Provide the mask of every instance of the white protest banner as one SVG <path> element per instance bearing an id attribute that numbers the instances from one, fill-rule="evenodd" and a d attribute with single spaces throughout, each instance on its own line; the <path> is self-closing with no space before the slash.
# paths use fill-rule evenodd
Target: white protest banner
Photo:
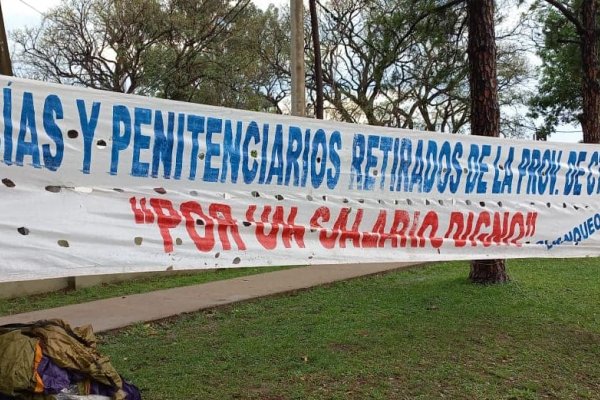
<path id="1" fill-rule="evenodd" d="M 0 156 L 1 248 L 0 281 L 9 281 L 93 274 L 176 269 L 353 262 L 427 261 L 481 258 L 600 256 L 600 174 L 600 146 L 542 143 L 402 130 L 265 114 L 112 93 L 1 76 Z"/>

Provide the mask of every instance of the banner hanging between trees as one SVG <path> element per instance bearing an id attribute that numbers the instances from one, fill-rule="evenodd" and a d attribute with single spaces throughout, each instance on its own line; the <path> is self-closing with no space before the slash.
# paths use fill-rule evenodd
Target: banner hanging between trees
<path id="1" fill-rule="evenodd" d="M 257 113 L 92 90 L 0 76 L 2 113 L 0 120 L 0 186 L 1 210 L 0 241 L 3 252 L 0 282 L 94 274 L 183 269 L 250 266 L 536 257 L 579 257 L 600 255 L 600 146 L 521 141 L 402 130 Z"/>

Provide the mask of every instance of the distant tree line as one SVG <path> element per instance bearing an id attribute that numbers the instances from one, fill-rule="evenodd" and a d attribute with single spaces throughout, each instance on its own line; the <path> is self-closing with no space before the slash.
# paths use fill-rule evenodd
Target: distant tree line
<path id="1" fill-rule="evenodd" d="M 61 4 L 47 13 L 41 26 L 11 32 L 17 46 L 16 69 L 20 76 L 128 93 L 134 93 L 187 101 L 270 112 L 283 113 L 290 90 L 289 52 L 289 18 L 286 11 L 271 7 L 263 11 L 247 0 L 63 0 Z M 349 122 L 455 133 L 469 132 L 470 109 L 467 49 L 467 1 L 455 0 L 324 0 L 317 2 L 326 118 Z M 501 11 L 515 6 L 520 1 L 504 1 L 495 12 L 498 89 L 500 110 L 530 109 L 527 120 L 523 112 L 501 112 L 501 134 L 508 136 L 535 136 L 543 140 L 563 123 L 581 123 L 586 142 L 599 142 L 600 136 L 600 93 L 598 78 L 598 9 L 595 0 L 536 0 L 530 9 L 535 49 L 542 61 L 538 87 L 533 90 L 526 85 L 534 75 L 528 63 L 526 37 L 520 30 L 499 29 L 506 17 Z M 305 50 L 308 76 L 309 115 L 316 98 L 316 87 L 309 21 L 307 13 Z"/>
<path id="2" fill-rule="evenodd" d="M 527 60 L 526 38 L 517 29 L 501 30 L 503 16 L 493 0 L 322 0 L 317 14 L 311 2 L 312 19 L 306 18 L 305 54 L 309 100 L 316 101 L 316 88 L 322 89 L 327 118 L 354 123 L 488 136 L 524 136 L 534 132 L 537 139 L 545 140 L 561 123 L 580 122 L 585 143 L 600 143 L 600 98 L 597 0 L 536 0 L 529 9 L 535 48 L 542 61 L 538 87 L 530 97 L 526 85 L 531 75 Z M 289 50 L 289 16 L 272 6 L 263 12 L 247 0 L 65 0 L 48 13 L 41 26 L 12 32 L 18 47 L 17 70 L 22 76 L 127 93 L 136 93 L 192 102 L 279 113 L 283 113 L 290 89 Z M 503 260 L 474 260 L 471 264 L 471 281 L 484 283 L 508 281 Z M 310 26 L 319 28 L 321 79 L 316 80 L 314 48 L 311 44 Z M 529 108 L 529 126 L 539 125 L 530 132 L 520 113 L 501 113 L 502 107 Z"/>

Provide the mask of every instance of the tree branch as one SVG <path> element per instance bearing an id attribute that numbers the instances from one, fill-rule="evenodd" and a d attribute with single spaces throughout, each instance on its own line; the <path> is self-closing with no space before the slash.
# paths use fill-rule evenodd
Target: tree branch
<path id="1" fill-rule="evenodd" d="M 563 16 L 573 23 L 578 33 L 582 34 L 585 30 L 580 20 L 578 20 L 574 13 L 570 10 L 564 4 L 557 0 L 543 0 L 551 5 L 561 12 Z"/>

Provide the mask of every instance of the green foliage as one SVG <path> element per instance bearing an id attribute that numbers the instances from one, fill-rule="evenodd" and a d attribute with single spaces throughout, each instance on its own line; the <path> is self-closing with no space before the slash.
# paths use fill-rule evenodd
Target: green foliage
<path id="1" fill-rule="evenodd" d="M 256 110 L 269 110 L 279 105 L 281 88 L 272 86 L 281 74 L 281 70 L 272 68 L 271 59 L 264 57 L 266 51 L 274 46 L 285 46 L 284 36 L 280 28 L 277 9 L 271 8 L 264 13 L 247 0 L 63 0 L 61 4 L 49 12 L 40 27 L 17 31 L 12 34 L 18 48 L 17 63 L 19 74 L 34 78 L 128 93 L 135 93 L 209 104 Z"/>
<path id="2" fill-rule="evenodd" d="M 101 351 L 111 356 L 111 361 L 120 372 L 140 386 L 146 400 L 181 399 L 430 399 L 434 398 L 481 399 L 596 398 L 600 381 L 600 318 L 597 301 L 600 296 L 600 271 L 597 258 L 581 259 L 509 260 L 512 282 L 504 285 L 484 286 L 470 284 L 464 275 L 464 262 L 443 263 L 339 283 L 284 297 L 269 298 L 189 315 L 160 323 L 143 324 L 102 337 Z"/>
<path id="3" fill-rule="evenodd" d="M 530 101 L 530 116 L 534 118 L 543 118 L 543 125 L 539 128 L 538 136 L 543 138 L 552 134 L 560 124 L 576 124 L 581 122 L 582 112 L 582 73 L 580 41 L 574 25 L 562 14 L 553 7 L 541 4 L 537 4 L 534 10 L 537 22 L 541 28 L 542 42 L 537 52 L 542 61 L 541 72 L 537 93 Z M 570 1 L 567 5 L 578 15 L 580 6 L 578 1 Z"/>
<path id="4" fill-rule="evenodd" d="M 238 108 L 283 113 L 282 106 L 290 91 L 289 50 L 289 18 L 273 7 L 261 12 L 248 0 L 64 0 L 58 7 L 49 12 L 41 27 L 13 32 L 17 48 L 17 71 L 23 76 L 102 89 Z M 324 74 L 327 118 L 353 122 L 417 129 L 457 132 L 467 132 L 470 109 L 466 51 L 465 7 L 461 2 L 428 1 L 400 0 L 332 0 L 319 3 L 319 22 Z M 527 71 L 525 59 L 514 47 L 514 40 L 508 38 L 500 42 L 498 63 L 501 105 L 522 101 L 520 88 Z M 308 95 L 314 98 L 313 54 L 306 50 Z M 310 41 L 310 30 L 306 29 L 306 44 Z"/>
<path id="5" fill-rule="evenodd" d="M 266 43 L 263 39 L 274 34 L 268 29 L 277 28 L 278 14 L 276 8 L 262 12 L 251 4 L 247 4 L 242 7 L 231 9 L 220 18 L 230 18 L 227 22 L 216 22 L 210 19 L 215 17 L 184 8 L 173 10 L 173 33 L 168 45 L 155 48 L 148 63 L 149 71 L 146 80 L 147 87 L 152 88 L 156 95 L 172 99 L 263 111 L 279 104 L 273 103 L 266 86 L 277 72 L 270 69 L 269 61 L 261 57 L 261 51 L 273 43 Z M 211 40 L 207 40 L 206 35 L 215 35 Z"/>
<path id="6" fill-rule="evenodd" d="M 402 0 L 386 1 L 371 1 L 337 0 L 326 3 L 320 20 L 324 70 L 325 97 L 329 105 L 329 116 L 349 122 L 366 122 L 370 124 L 435 131 L 458 132 L 468 131 L 470 107 L 468 68 L 466 49 L 467 37 L 465 4 L 460 2 L 448 7 L 447 2 Z M 528 67 L 522 54 L 514 49 L 514 40 L 509 36 L 499 44 L 498 63 L 501 103 L 513 105 L 520 100 L 521 84 L 527 75 Z"/>

